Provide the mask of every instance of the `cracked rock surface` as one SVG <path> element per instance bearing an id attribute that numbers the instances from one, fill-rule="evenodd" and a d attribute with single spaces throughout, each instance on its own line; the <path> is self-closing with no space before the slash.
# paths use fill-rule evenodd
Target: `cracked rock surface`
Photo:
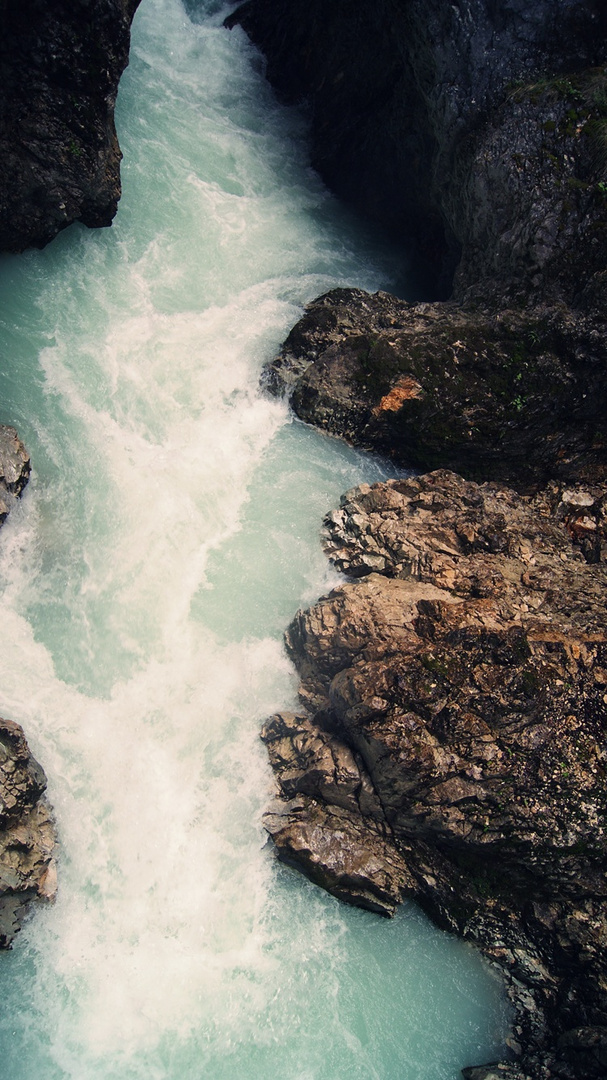
<path id="1" fill-rule="evenodd" d="M 604 616 L 607 501 L 604 486 L 553 484 L 531 497 L 493 483 L 477 485 L 445 470 L 353 489 L 325 520 L 323 542 L 329 558 L 351 579 L 295 618 L 286 635 L 287 649 L 299 670 L 305 715 L 274 716 L 263 731 L 281 794 L 266 821 L 280 855 L 341 898 L 389 915 L 402 897 L 414 897 L 440 925 L 476 942 L 505 973 L 516 1013 L 512 1044 L 521 1062 L 495 1075 L 574 1078 L 601 1076 L 607 1023 L 606 898 L 607 635 Z"/>
<path id="2" fill-rule="evenodd" d="M 15 429 L 4 425 L 0 425 L 0 525 L 4 523 L 16 498 L 21 495 L 29 479 L 30 471 L 30 460 L 28 452 L 19 438 Z"/>
<path id="3" fill-rule="evenodd" d="M 56 869 L 53 854 L 56 843 L 56 833 L 49 804 L 44 796 L 46 781 L 44 771 L 31 754 L 21 727 L 12 721 L 0 718 L 0 948 L 8 948 L 20 927 L 28 904 L 35 899 L 48 901 L 54 898 L 57 885 Z"/>

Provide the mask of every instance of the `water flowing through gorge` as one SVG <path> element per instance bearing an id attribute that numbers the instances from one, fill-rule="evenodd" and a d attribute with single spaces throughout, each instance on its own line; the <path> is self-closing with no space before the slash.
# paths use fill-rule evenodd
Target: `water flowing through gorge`
<path id="1" fill-rule="evenodd" d="M 259 395 L 259 372 L 309 299 L 334 285 L 395 288 L 399 259 L 356 228 L 309 169 L 301 145 L 302 119 L 278 107 L 262 79 L 257 58 L 241 32 L 223 30 L 221 5 L 210 2 L 188 13 L 178 0 L 144 0 L 135 20 L 131 64 L 122 80 L 117 119 L 123 152 L 123 199 L 113 229 L 94 233 L 74 226 L 43 251 L 1 259 L 2 420 L 17 426 L 32 455 L 34 474 L 26 494 L 0 535 L 0 577 L 5 647 L 0 656 L 1 711 L 23 724 L 34 752 L 46 769 L 61 840 L 59 899 L 24 928 L 12 953 L 0 957 L 2 1074 L 11 1080 L 391 1080 L 456 1080 L 460 1066 L 496 1057 L 506 1022 L 499 984 L 472 949 L 436 930 L 410 905 L 391 922 L 343 906 L 273 860 L 260 823 L 272 783 L 258 728 L 270 711 L 295 704 L 296 678 L 282 650 L 281 633 L 298 606 L 314 600 L 333 580 L 317 542 L 321 517 L 349 486 L 386 475 L 383 465 L 292 421 L 285 405 Z"/>

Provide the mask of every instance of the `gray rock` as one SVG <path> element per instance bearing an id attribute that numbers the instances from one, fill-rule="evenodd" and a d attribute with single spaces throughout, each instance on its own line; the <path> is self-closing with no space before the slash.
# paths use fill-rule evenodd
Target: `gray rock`
<path id="1" fill-rule="evenodd" d="M 29 479 L 30 473 L 30 458 L 15 429 L 4 425 L 0 425 L 0 525 L 5 521 L 16 498 L 20 496 Z"/>
<path id="2" fill-rule="evenodd" d="M 445 471 L 353 489 L 325 520 L 324 548 L 340 569 L 357 576 L 296 616 L 286 635 L 286 646 L 301 675 L 301 696 L 311 715 L 280 714 L 263 731 L 282 797 L 266 823 L 281 855 L 339 898 L 390 914 L 400 896 L 414 896 L 439 924 L 475 942 L 504 973 L 516 1013 L 511 1042 L 522 1054 L 522 1063 L 505 1076 L 542 1078 L 549 1067 L 559 1078 L 590 1077 L 603 1048 L 599 1037 L 556 1044 L 563 1030 L 607 1028 L 607 977 L 605 732 L 607 728 L 607 634 L 605 630 L 605 488 L 552 485 L 531 497 L 494 484 L 477 485 Z M 589 550 L 578 522 L 592 517 L 594 546 Z"/>
<path id="3" fill-rule="evenodd" d="M 267 57 L 267 76 L 285 99 L 310 104 L 312 160 L 328 184 L 344 199 L 414 247 L 416 269 L 426 266 L 428 292 L 446 296 L 463 247 L 465 272 L 459 271 L 459 289 L 490 276 L 532 271 L 551 259 L 551 251 L 566 242 L 567 228 L 556 212 L 543 214 L 541 204 L 553 156 L 558 158 L 566 220 L 583 191 L 567 184 L 571 168 L 560 152 L 561 118 L 542 92 L 552 77 L 562 98 L 578 71 L 603 64 L 606 58 L 607 14 L 594 0 L 461 0 L 456 4 L 419 0 L 396 4 L 383 0 L 370 5 L 362 0 L 248 0 L 228 19 L 228 25 L 240 22 Z M 573 108 L 571 147 L 575 145 L 578 100 L 565 104 L 565 115 Z M 526 105 L 525 88 L 533 88 L 532 112 Z M 505 260 L 499 267 L 498 249 Z"/>

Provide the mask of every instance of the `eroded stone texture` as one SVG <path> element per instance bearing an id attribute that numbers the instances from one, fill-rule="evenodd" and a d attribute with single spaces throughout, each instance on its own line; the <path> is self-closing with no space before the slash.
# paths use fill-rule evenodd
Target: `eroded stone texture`
<path id="1" fill-rule="evenodd" d="M 34 899 L 52 900 L 56 894 L 57 880 L 53 854 L 56 843 L 56 833 L 49 806 L 44 796 L 46 778 L 41 767 L 31 754 L 21 727 L 12 721 L 0 719 L 0 948 L 8 948 L 20 926 L 27 905 Z"/>
<path id="2" fill-rule="evenodd" d="M 25 447 L 19 438 L 15 429 L 4 425 L 0 425 L 0 525 L 5 521 L 15 499 L 20 496 L 29 479 L 30 471 L 30 458 Z"/>
<path id="3" fill-rule="evenodd" d="M 337 290 L 311 304 L 267 373 L 266 384 L 274 393 L 288 392 L 298 417 L 421 470 L 447 466 L 475 479 L 499 479 L 524 489 L 556 479 L 602 479 L 607 473 L 606 391 L 607 291 L 607 9 L 593 0 L 496 4 L 481 0 L 456 3 L 346 3 L 315 0 L 288 4 L 251 0 L 234 14 L 268 56 L 268 77 L 290 99 L 311 101 L 312 148 L 314 160 L 334 189 L 413 245 L 417 278 L 421 264 L 429 272 L 423 298 L 450 298 L 447 304 L 410 304 L 385 295 L 368 296 L 357 290 Z"/>
<path id="4" fill-rule="evenodd" d="M 285 99 L 309 103 L 312 160 L 336 193 L 414 247 L 416 274 L 425 266 L 430 297 L 447 295 L 462 248 L 465 256 L 458 275 L 458 289 L 488 277 L 511 278 L 514 264 L 529 290 L 533 272 L 543 267 L 553 251 L 565 251 L 569 224 L 595 212 L 590 208 L 600 176 L 587 167 L 578 173 L 576 158 L 592 129 L 580 134 L 595 108 L 593 75 L 587 87 L 576 82 L 581 70 L 591 71 L 606 62 L 607 16 L 604 5 L 594 0 L 461 0 L 449 5 L 437 0 L 378 1 L 350 0 L 248 0 L 229 18 L 229 26 L 238 21 L 267 56 L 267 76 Z"/>
<path id="5" fill-rule="evenodd" d="M 130 24 L 139 0 L 26 0 L 5 0 L 1 7 L 0 64 L 0 160 L 2 167 L 2 187 L 0 193 L 0 250 L 18 252 L 29 246 L 43 246 L 75 219 L 93 228 L 111 224 L 120 194 L 120 152 L 114 122 L 114 109 L 119 79 L 127 63 L 130 40 Z"/>
<path id="6" fill-rule="evenodd" d="M 606 494 L 600 485 L 553 485 L 528 498 L 494 484 L 479 485 L 444 471 L 354 489 L 325 520 L 324 545 L 338 568 L 355 577 L 296 617 L 286 635 L 287 648 L 301 674 L 301 696 L 313 715 L 274 718 L 264 734 L 285 804 L 283 823 L 274 815 L 270 830 L 285 857 L 341 898 L 363 903 L 365 870 L 392 897 L 385 914 L 398 896 L 415 896 L 438 923 L 474 941 L 506 972 L 517 1011 L 512 1042 L 529 1076 L 600 1077 L 607 1012 L 605 949 L 607 942 L 606 898 L 607 632 L 605 622 Z"/>
<path id="7" fill-rule="evenodd" d="M 596 311 L 574 311 L 564 304 L 492 310 L 450 304 L 411 304 L 383 293 L 371 295 L 355 289 L 337 289 L 311 302 L 264 374 L 264 385 L 274 394 L 287 393 L 298 417 L 358 446 L 378 451 L 410 467 L 433 468 L 446 465 L 474 479 L 501 479 L 527 489 L 552 479 L 601 479 L 607 475 L 607 379 L 607 328 L 604 321 L 605 307 L 597 302 Z"/>

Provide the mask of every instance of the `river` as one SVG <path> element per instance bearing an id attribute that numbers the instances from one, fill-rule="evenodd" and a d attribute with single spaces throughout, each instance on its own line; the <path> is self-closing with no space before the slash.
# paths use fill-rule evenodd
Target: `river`
<path id="1" fill-rule="evenodd" d="M 21 724 L 47 773 L 61 840 L 58 899 L 28 922 L 11 953 L 0 957 L 2 1076 L 12 1080 L 457 1080 L 461 1066 L 497 1056 L 507 1018 L 498 980 L 470 947 L 436 930 L 412 904 L 390 922 L 340 904 L 273 859 L 260 822 L 273 783 L 258 730 L 269 712 L 295 705 L 297 680 L 282 648 L 282 633 L 297 607 L 311 602 L 335 581 L 318 545 L 319 522 L 347 487 L 386 475 L 386 466 L 294 421 L 285 405 L 258 393 L 259 373 L 309 299 L 336 285 L 407 290 L 400 257 L 357 225 L 323 187 L 306 160 L 303 118 L 277 104 L 262 78 L 260 61 L 242 33 L 221 27 L 227 10 L 209 0 L 186 10 L 178 0 L 144 0 L 134 21 L 131 63 L 121 83 L 116 119 L 123 151 L 123 198 L 113 228 L 94 232 L 74 225 L 43 251 L 1 258 L 0 419 L 17 427 L 33 457 L 32 483 L 0 535 L 0 578 L 4 643 L 0 656 L 0 708 Z"/>

